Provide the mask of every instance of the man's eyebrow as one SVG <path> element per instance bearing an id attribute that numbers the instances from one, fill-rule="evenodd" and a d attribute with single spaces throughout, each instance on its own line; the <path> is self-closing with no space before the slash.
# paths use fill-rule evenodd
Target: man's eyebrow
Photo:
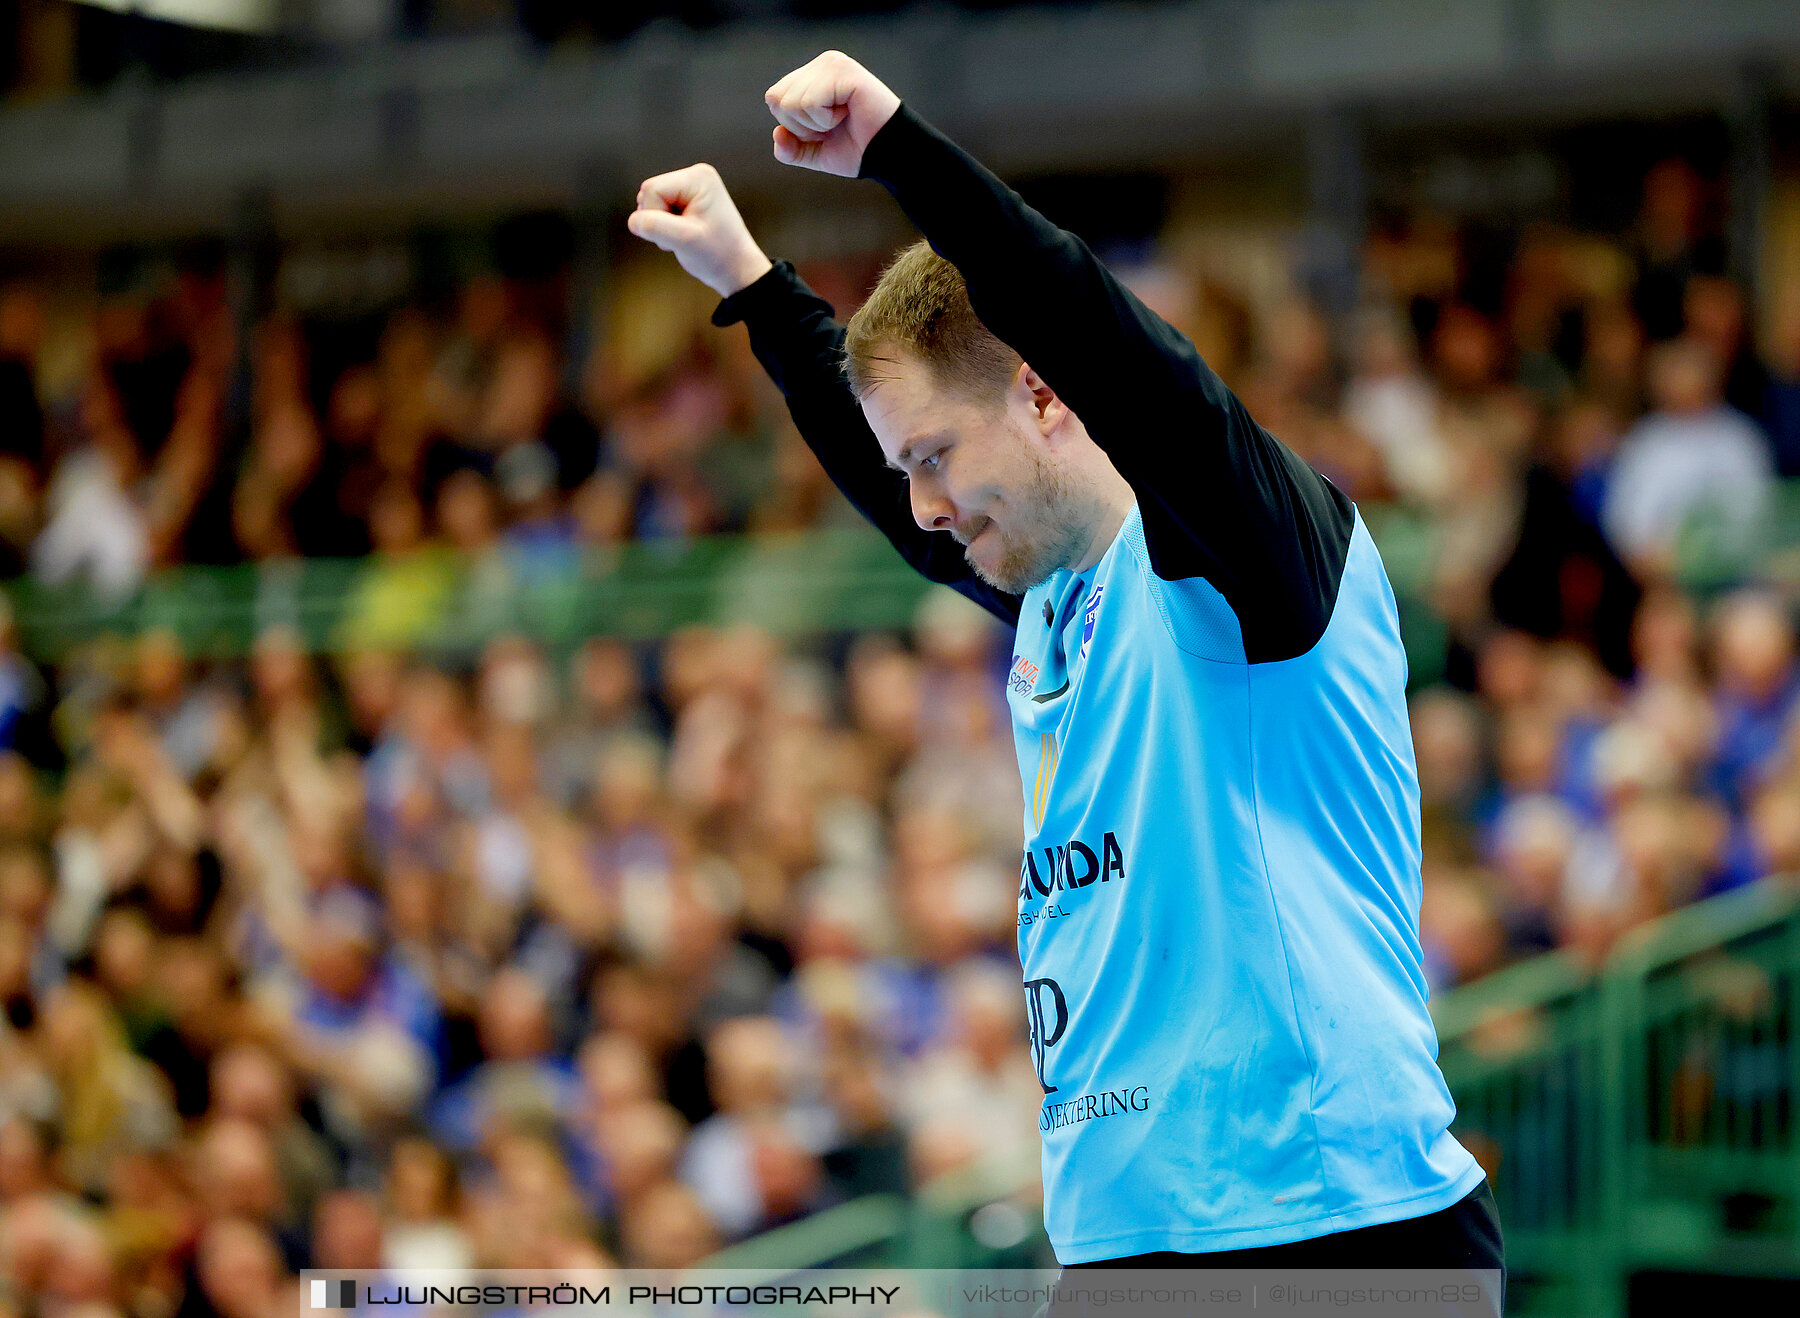
<path id="1" fill-rule="evenodd" d="M 885 459 L 887 467 L 907 475 L 915 450 L 927 448 L 941 439 L 941 435 L 935 434 L 910 441 L 900 449 L 893 459 Z"/>

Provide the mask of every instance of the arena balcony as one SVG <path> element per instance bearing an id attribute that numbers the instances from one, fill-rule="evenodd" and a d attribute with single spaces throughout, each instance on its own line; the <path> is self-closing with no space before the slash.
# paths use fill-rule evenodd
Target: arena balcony
<path id="1" fill-rule="evenodd" d="M 1712 6 L 1703 25 L 1677 0 L 1483 0 L 1454 6 L 1409 0 L 1267 0 L 1036 8 L 854 5 L 761 4 L 481 6 L 396 0 L 278 5 L 272 0 L 234 0 L 234 7 L 273 26 L 264 33 L 173 34 L 149 20 L 93 11 L 85 25 L 125 24 L 121 32 L 74 42 L 74 66 L 32 82 L 13 60 L 14 102 L 0 116 L 0 241 L 145 238 L 199 228 L 227 231 L 258 205 L 292 219 L 355 208 L 491 203 L 497 194 L 555 205 L 601 204 L 669 161 L 708 158 L 750 190 L 775 186 L 762 125 L 742 112 L 780 72 L 824 45 L 842 45 L 877 66 L 923 110 L 1001 170 L 1168 168 L 1222 149 L 1293 159 L 1322 222 L 1348 223 L 1366 190 L 1362 144 L 1385 123 L 1486 123 L 1643 113 L 1720 112 L 1743 139 L 1743 187 L 1755 190 L 1768 109 L 1800 71 L 1800 32 L 1782 0 Z M 82 72 L 87 89 L 53 95 Z"/>

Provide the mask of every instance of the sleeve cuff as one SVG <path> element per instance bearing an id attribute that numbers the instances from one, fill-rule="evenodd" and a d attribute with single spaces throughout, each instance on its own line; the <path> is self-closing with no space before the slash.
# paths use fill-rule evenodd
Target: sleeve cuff
<path id="1" fill-rule="evenodd" d="M 758 312 L 792 293 L 796 287 L 797 275 L 793 264 L 785 259 L 773 262 L 771 269 L 750 284 L 721 300 L 712 314 L 711 324 L 723 328 L 754 317 Z"/>
<path id="2" fill-rule="evenodd" d="M 903 100 L 888 121 L 873 137 L 864 151 L 857 178 L 870 179 L 885 182 L 894 178 L 897 171 L 904 172 L 907 158 L 931 137 L 931 129 Z"/>

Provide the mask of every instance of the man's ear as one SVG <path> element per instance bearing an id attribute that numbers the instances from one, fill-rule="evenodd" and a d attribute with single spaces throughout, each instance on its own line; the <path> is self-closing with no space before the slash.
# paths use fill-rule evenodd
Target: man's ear
<path id="1" fill-rule="evenodd" d="M 1069 414 L 1067 407 L 1055 393 L 1027 363 L 1022 362 L 1013 381 L 1012 392 L 1019 403 L 1029 409 L 1041 434 L 1047 437 L 1058 429 Z"/>

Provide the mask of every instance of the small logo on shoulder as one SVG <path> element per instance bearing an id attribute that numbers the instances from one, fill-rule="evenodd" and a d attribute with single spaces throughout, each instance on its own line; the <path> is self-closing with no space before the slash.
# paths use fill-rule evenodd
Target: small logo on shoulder
<path id="1" fill-rule="evenodd" d="M 1082 639 L 1079 656 L 1082 660 L 1086 659 L 1096 628 L 1097 617 L 1105 587 L 1096 584 L 1084 607 Z"/>

